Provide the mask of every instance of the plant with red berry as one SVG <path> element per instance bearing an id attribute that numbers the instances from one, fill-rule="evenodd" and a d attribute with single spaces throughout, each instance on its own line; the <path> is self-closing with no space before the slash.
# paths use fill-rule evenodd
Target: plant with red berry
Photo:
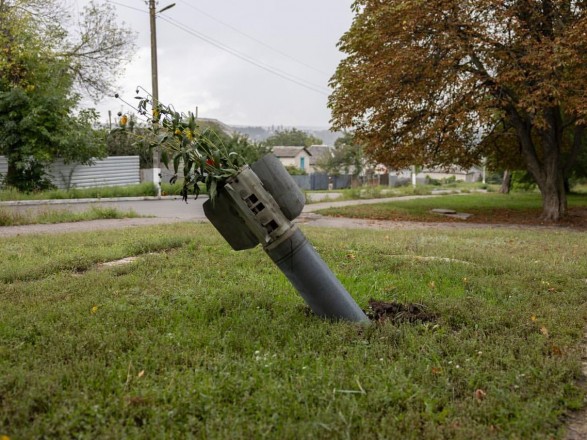
<path id="1" fill-rule="evenodd" d="M 245 164 L 245 160 L 238 153 L 228 150 L 222 141 L 213 130 L 200 127 L 195 116 L 192 112 L 185 113 L 179 112 L 171 107 L 158 103 L 154 108 L 152 98 L 137 97 L 139 103 L 137 108 L 140 115 L 147 116 L 150 135 L 149 146 L 153 148 L 159 148 L 161 152 L 161 160 L 168 169 L 171 162 L 175 174 L 169 183 L 173 183 L 177 180 L 180 167 L 183 172 L 184 181 L 182 191 L 183 200 L 187 202 L 188 195 L 191 190 L 197 197 L 200 191 L 199 183 L 203 182 L 211 199 L 215 198 L 219 190 L 229 178 L 235 176 Z"/>

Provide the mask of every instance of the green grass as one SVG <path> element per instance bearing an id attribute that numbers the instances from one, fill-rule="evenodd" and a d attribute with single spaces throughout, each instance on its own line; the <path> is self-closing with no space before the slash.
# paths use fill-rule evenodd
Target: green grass
<path id="1" fill-rule="evenodd" d="M 13 189 L 6 189 L 0 190 L 0 201 L 35 200 L 60 199 L 100 198 L 129 197 L 156 196 L 156 190 L 153 184 L 149 182 L 135 185 L 89 188 L 76 188 L 68 190 L 59 189 L 30 193 L 23 193 Z"/>
<path id="2" fill-rule="evenodd" d="M 74 212 L 63 209 L 44 209 L 32 211 L 23 211 L 0 207 L 0 226 L 12 226 L 34 224 L 51 224 L 69 222 L 76 222 L 101 219 L 112 219 L 133 218 L 140 217 L 135 211 L 122 211 L 115 208 L 94 207 L 82 212 Z"/>
<path id="3" fill-rule="evenodd" d="M 11 189 L 4 189 L 0 190 L 0 201 L 40 200 L 63 199 L 100 198 L 139 197 L 156 196 L 156 187 L 151 183 L 146 182 L 141 184 L 134 185 L 92 188 L 85 188 L 65 190 L 59 189 L 30 193 L 24 193 Z M 183 184 L 180 182 L 173 184 L 162 182 L 161 189 L 163 195 L 180 195 Z M 200 185 L 202 195 L 206 192 L 204 185 Z"/>
<path id="4" fill-rule="evenodd" d="M 450 191 L 456 193 L 467 193 L 482 190 L 493 192 L 497 190 L 498 186 L 479 183 L 468 183 L 459 181 L 447 184 L 437 185 L 429 185 L 419 184 L 415 187 L 410 185 L 394 187 L 384 186 L 364 186 L 355 188 L 343 189 L 338 189 L 331 191 L 307 191 L 307 193 L 323 193 L 334 192 L 342 195 L 335 200 L 355 200 L 394 197 L 398 197 L 416 195 L 428 195 L 433 193 L 433 191 Z"/>
<path id="5" fill-rule="evenodd" d="M 168 183 L 162 183 L 162 195 L 167 195 L 171 196 L 175 195 L 177 196 L 181 195 L 181 192 L 183 188 L 183 180 L 179 179 L 176 183 L 172 184 Z M 199 183 L 200 194 L 207 194 L 206 187 L 204 183 Z M 190 197 L 193 197 L 192 190 L 193 192 L 193 184 L 189 188 Z"/>
<path id="6" fill-rule="evenodd" d="M 363 308 L 370 299 L 420 303 L 438 316 L 437 322 L 425 324 L 378 324 L 367 328 L 347 323 L 325 321 L 307 314 L 303 301 L 260 248 L 234 253 L 209 225 L 176 224 L 159 227 L 4 239 L 0 277 L 0 434 L 15 438 L 362 438 L 455 438 L 563 438 L 565 414 L 583 405 L 583 394 L 576 382 L 580 379 L 581 342 L 587 310 L 586 278 L 587 236 L 577 233 L 494 230 L 442 231 L 386 231 L 306 229 L 306 235 Z M 139 255 L 134 263 L 106 268 L 99 263 Z M 487 393 L 483 400 L 475 398 L 477 389 Z"/>
<path id="7" fill-rule="evenodd" d="M 446 221 L 451 220 L 429 211 L 438 208 L 450 209 L 475 215 L 466 222 L 498 223 L 503 222 L 521 223 L 538 222 L 542 207 L 541 195 L 534 193 L 512 193 L 508 195 L 496 193 L 473 193 L 463 195 L 446 195 L 438 197 L 409 200 L 402 200 L 377 204 L 325 209 L 317 212 L 324 215 L 385 220 L 432 221 Z M 570 208 L 581 208 L 587 206 L 587 196 L 583 194 L 573 194 L 568 196 L 568 203 Z"/>

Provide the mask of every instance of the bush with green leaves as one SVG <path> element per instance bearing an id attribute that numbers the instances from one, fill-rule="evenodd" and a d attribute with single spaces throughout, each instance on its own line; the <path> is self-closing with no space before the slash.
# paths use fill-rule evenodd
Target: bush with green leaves
<path id="1" fill-rule="evenodd" d="M 219 190 L 229 178 L 235 176 L 246 163 L 245 159 L 238 152 L 229 150 L 220 136 L 213 130 L 200 126 L 193 112 L 182 113 L 169 106 L 158 103 L 154 105 L 151 97 L 139 97 L 138 111 L 140 115 L 148 117 L 149 127 L 147 133 L 142 137 L 142 141 L 148 144 L 151 149 L 156 148 L 160 149 L 162 162 L 169 168 L 170 163 L 175 174 L 170 183 L 174 183 L 179 177 L 180 167 L 183 177 L 182 199 L 186 201 L 190 191 L 198 196 L 200 190 L 199 183 L 203 182 L 211 199 L 215 198 Z"/>

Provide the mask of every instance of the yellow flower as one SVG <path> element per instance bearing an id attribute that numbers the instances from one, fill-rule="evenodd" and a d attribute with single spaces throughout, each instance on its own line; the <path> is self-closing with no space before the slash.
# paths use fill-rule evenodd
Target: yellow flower
<path id="1" fill-rule="evenodd" d="M 123 115 L 120 120 L 120 125 L 124 127 L 125 126 L 127 125 L 128 119 L 127 115 Z"/>
<path id="2" fill-rule="evenodd" d="M 186 128 L 184 132 L 185 137 L 189 140 L 191 140 L 193 139 L 193 135 L 192 131 L 188 128 Z"/>
<path id="3" fill-rule="evenodd" d="M 97 313 L 99 307 L 96 305 L 94 305 L 91 310 L 92 315 L 93 314 Z"/>
<path id="4" fill-rule="evenodd" d="M 178 128 L 177 128 L 174 133 L 176 134 L 174 135 L 179 135 L 177 136 L 181 135 L 182 131 Z"/>

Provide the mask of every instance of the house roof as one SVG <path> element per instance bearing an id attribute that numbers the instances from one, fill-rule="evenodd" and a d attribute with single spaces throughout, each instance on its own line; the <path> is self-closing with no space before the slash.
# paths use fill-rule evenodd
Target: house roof
<path id="1" fill-rule="evenodd" d="M 310 162 L 311 165 L 316 165 L 318 161 L 327 155 L 332 156 L 333 152 L 333 147 L 325 145 L 313 145 L 307 148 L 311 155 Z"/>
<path id="2" fill-rule="evenodd" d="M 300 152 L 305 151 L 308 155 L 312 156 L 312 154 L 306 147 L 302 146 L 276 146 L 272 148 L 272 152 L 276 157 L 281 158 L 292 158 L 297 156 Z"/>

